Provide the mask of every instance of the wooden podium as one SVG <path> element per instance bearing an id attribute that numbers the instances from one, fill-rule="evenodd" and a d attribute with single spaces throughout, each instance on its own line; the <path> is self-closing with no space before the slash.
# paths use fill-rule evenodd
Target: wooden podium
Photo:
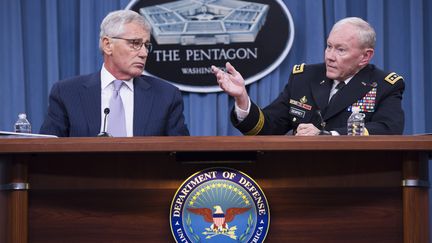
<path id="1" fill-rule="evenodd" d="M 231 167 L 242 171 L 256 180 L 266 195 L 270 209 L 270 229 L 265 242 L 402 242 L 429 243 L 428 198 L 428 160 L 432 147 L 432 136 L 308 137 L 276 136 L 234 137 L 153 137 L 131 138 L 64 138 L 0 139 L 0 242 L 45 242 L 174 242 L 169 224 L 169 211 L 172 199 L 177 189 L 185 179 L 196 172 L 209 167 Z"/>

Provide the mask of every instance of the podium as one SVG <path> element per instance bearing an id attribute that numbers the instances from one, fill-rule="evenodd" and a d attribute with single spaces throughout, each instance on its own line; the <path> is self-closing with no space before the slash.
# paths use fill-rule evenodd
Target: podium
<path id="1" fill-rule="evenodd" d="M 265 242 L 403 242 L 428 243 L 430 226 L 428 219 L 428 161 L 432 147 L 432 136 L 306 137 L 280 136 L 261 136 L 251 137 L 233 136 L 229 137 L 148 137 L 126 138 L 56 138 L 0 139 L 0 242 L 45 242 L 174 242 L 169 224 L 169 211 L 172 199 L 177 189 L 185 179 L 194 173 L 209 167 L 230 167 L 248 174 L 261 186 L 268 200 L 270 211 L 270 228 Z"/>

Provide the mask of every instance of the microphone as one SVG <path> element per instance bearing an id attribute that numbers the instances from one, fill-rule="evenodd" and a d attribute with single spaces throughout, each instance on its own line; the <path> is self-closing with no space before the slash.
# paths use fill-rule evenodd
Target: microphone
<path id="1" fill-rule="evenodd" d="M 110 112 L 110 109 L 109 108 L 105 108 L 104 111 L 105 117 L 104 115 L 103 131 L 96 136 L 99 137 L 113 137 L 107 132 L 106 131 L 106 122 L 107 116 Z"/>
<path id="2" fill-rule="evenodd" d="M 322 129 L 324 129 L 326 125 L 326 123 L 323 118 L 321 114 L 320 110 L 316 110 L 317 115 L 318 115 L 321 128 Z"/>
<path id="3" fill-rule="evenodd" d="M 326 123 L 323 118 L 321 114 L 321 111 L 320 110 L 316 110 L 316 112 L 319 118 L 321 129 L 319 133 L 319 135 L 332 135 L 331 132 L 324 130 L 324 129 L 326 125 Z"/>

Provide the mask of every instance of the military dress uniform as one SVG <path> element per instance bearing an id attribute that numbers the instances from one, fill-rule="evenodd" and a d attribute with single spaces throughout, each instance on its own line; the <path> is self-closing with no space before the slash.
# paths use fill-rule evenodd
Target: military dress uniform
<path id="1" fill-rule="evenodd" d="M 366 133 L 373 135 L 381 135 L 402 134 L 404 127 L 404 114 L 401 103 L 403 91 L 405 87 L 403 78 L 395 73 L 387 73 L 370 64 L 366 66 L 355 75 L 346 86 L 339 90 L 329 103 L 330 92 L 334 81 L 326 77 L 326 69 L 325 64 L 307 65 L 303 64 L 294 66 L 293 70 L 288 83 L 278 98 L 265 108 L 261 109 L 251 101 L 250 113 L 241 123 L 237 119 L 234 110 L 230 113 L 233 125 L 246 135 L 283 135 L 291 130 L 295 131 L 299 123 L 312 123 L 316 127 L 324 131 L 336 131 L 341 135 L 347 135 L 347 120 L 351 114 L 353 105 L 359 107 L 361 112 L 365 114 L 365 123 Z"/>

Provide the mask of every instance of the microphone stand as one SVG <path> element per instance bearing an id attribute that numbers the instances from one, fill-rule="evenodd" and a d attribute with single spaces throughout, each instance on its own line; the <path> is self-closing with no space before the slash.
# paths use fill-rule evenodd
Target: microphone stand
<path id="1" fill-rule="evenodd" d="M 324 129 L 326 125 L 326 123 L 323 118 L 321 114 L 320 110 L 317 110 L 316 112 L 320 120 L 320 123 L 321 129 L 318 135 L 330 135 L 330 136 L 332 135 L 331 132 L 324 130 Z"/>
<path id="2" fill-rule="evenodd" d="M 104 121 L 103 132 L 100 133 L 96 136 L 99 137 L 113 137 L 107 132 L 106 131 L 106 122 L 107 116 L 110 112 L 110 109 L 109 108 L 105 108 L 104 111 L 105 116 L 104 117 Z"/>

